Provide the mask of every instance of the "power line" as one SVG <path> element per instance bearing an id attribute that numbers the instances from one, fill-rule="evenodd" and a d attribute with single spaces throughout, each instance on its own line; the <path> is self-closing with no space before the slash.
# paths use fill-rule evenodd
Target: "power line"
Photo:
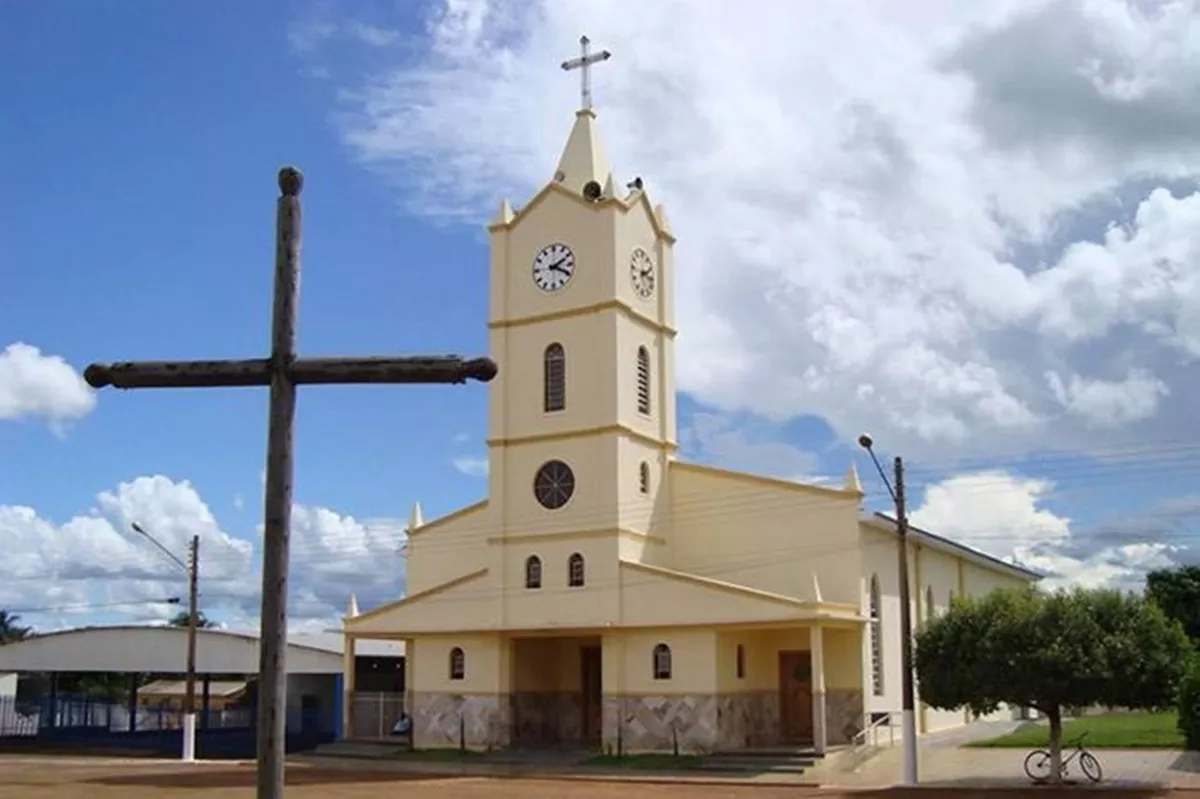
<path id="1" fill-rule="evenodd" d="M 170 604 L 180 604 L 182 600 L 178 596 L 159 599 L 129 600 L 120 602 L 96 603 L 79 603 L 47 607 L 6 609 L 10 614 L 36 614 L 96 610 L 137 605 Z"/>

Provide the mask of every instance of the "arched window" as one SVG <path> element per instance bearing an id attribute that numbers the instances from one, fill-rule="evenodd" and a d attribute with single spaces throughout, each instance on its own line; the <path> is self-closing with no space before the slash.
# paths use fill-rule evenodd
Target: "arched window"
<path id="1" fill-rule="evenodd" d="M 879 584 L 876 576 L 872 576 L 870 584 L 869 597 L 869 627 L 872 679 L 874 694 L 878 696 L 883 695 L 884 691 L 881 616 L 881 601 Z"/>
<path id="2" fill-rule="evenodd" d="M 736 646 L 735 658 L 736 676 L 739 680 L 745 678 L 745 648 L 741 643 Z"/>
<path id="3" fill-rule="evenodd" d="M 528 557 L 525 563 L 525 587 L 528 589 L 538 589 L 542 587 L 542 564 L 539 558 L 535 555 Z"/>
<path id="4" fill-rule="evenodd" d="M 657 680 L 663 680 L 670 679 L 672 675 L 672 656 L 670 648 L 664 643 L 660 643 L 653 648 L 653 678 Z"/>
<path id="5" fill-rule="evenodd" d="M 648 463 L 642 461 L 639 466 L 639 492 L 645 495 L 649 493 L 650 487 L 650 469 Z"/>
<path id="6" fill-rule="evenodd" d="M 454 647 L 450 650 L 449 657 L 449 679 L 454 680 L 463 680 L 465 677 L 465 654 L 463 649 L 459 647 Z"/>
<path id="7" fill-rule="evenodd" d="M 544 354 L 544 411 L 549 412 L 565 410 L 565 351 L 560 343 L 552 343 L 546 347 Z"/>
<path id="8" fill-rule="evenodd" d="M 926 600 L 925 615 L 926 621 L 932 620 L 934 617 L 934 596 L 932 586 L 927 586 L 926 595 Z"/>
<path id="9" fill-rule="evenodd" d="M 568 583 L 569 587 L 582 587 L 585 583 L 585 564 L 584 557 L 579 553 L 573 553 L 568 560 Z"/>
<path id="10" fill-rule="evenodd" d="M 637 406 L 639 412 L 647 415 L 651 414 L 651 389 L 650 356 L 646 346 L 639 346 L 637 353 Z"/>

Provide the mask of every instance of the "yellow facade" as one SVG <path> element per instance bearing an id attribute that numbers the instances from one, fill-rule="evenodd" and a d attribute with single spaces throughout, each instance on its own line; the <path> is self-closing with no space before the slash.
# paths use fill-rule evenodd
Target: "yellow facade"
<path id="1" fill-rule="evenodd" d="M 505 201 L 491 226 L 489 347 L 501 370 L 489 387 L 487 499 L 428 524 L 415 518 L 407 546 L 409 593 L 404 599 L 345 619 L 349 654 L 356 638 L 402 639 L 407 643 L 408 695 L 415 745 L 489 747 L 555 743 L 630 751 L 673 748 L 695 751 L 787 744 L 824 747 L 848 742 L 876 713 L 899 711 L 896 537 L 876 520 L 861 518 L 862 491 L 852 467 L 841 487 L 804 485 L 678 461 L 674 369 L 674 236 L 643 188 L 616 191 L 591 111 L 580 111 L 553 180 L 518 212 Z M 914 535 L 911 579 L 917 616 L 927 581 L 940 608 L 952 590 L 972 593 L 1031 579 L 1030 575 L 928 536 Z M 925 712 L 929 730 L 965 720 L 965 716 Z M 872 616 L 872 585 L 879 593 L 877 618 Z"/>

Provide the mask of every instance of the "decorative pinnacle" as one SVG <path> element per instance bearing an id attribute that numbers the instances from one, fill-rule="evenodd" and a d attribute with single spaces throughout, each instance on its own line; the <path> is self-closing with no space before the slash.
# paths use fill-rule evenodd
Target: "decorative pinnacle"
<path id="1" fill-rule="evenodd" d="M 112 381 L 110 365 L 95 363 L 88 366 L 84 371 L 83 376 L 86 382 L 93 388 L 98 389 L 110 385 Z"/>
<path id="2" fill-rule="evenodd" d="M 283 196 L 287 196 L 294 197 L 299 195 L 303 186 L 303 175 L 299 170 L 291 166 L 285 166 L 279 171 L 278 180 L 281 192 Z"/>

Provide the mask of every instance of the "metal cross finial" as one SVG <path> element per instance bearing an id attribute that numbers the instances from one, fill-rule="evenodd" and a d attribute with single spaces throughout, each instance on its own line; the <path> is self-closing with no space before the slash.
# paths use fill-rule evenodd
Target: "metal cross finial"
<path id="1" fill-rule="evenodd" d="M 590 67 L 594 64 L 607 60 L 612 57 L 611 51 L 603 50 L 597 53 L 589 53 L 590 40 L 586 35 L 580 38 L 581 57 L 562 62 L 561 68 L 566 71 L 577 69 L 581 70 L 581 110 L 590 110 L 592 106 L 590 79 Z"/>

